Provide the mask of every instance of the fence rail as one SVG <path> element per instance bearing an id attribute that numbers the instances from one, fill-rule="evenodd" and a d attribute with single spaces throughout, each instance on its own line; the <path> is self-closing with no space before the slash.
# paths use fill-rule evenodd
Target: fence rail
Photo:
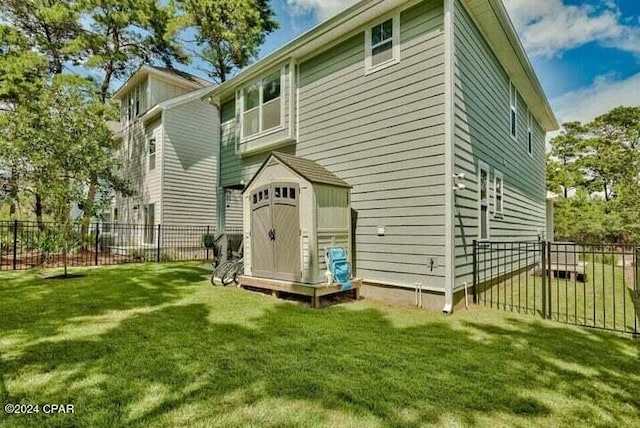
<path id="1" fill-rule="evenodd" d="M 214 260 L 214 242 L 217 235 L 215 226 L 159 225 L 148 226 L 136 224 L 94 223 L 87 226 L 75 225 L 67 257 L 67 263 L 69 267 L 126 264 L 130 263 L 207 260 Z M 63 265 L 63 247 L 53 223 L 42 223 L 17 221 L 0 221 L 0 270 L 24 270 L 43 267 L 59 267 Z M 241 231 L 225 231 L 225 233 L 241 233 Z"/>
<path id="2" fill-rule="evenodd" d="M 636 334 L 640 334 L 640 298 L 638 282 L 638 263 L 640 247 L 603 244 L 588 244 L 541 242 L 493 242 L 475 241 L 474 246 L 474 298 L 477 304 L 502 310 L 531 314 L 563 323 Z"/>

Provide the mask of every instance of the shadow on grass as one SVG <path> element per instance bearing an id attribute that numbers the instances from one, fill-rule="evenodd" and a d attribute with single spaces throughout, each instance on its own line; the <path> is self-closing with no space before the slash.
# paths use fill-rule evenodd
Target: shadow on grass
<path id="1" fill-rule="evenodd" d="M 11 419 L 10 424 L 42 424 L 96 426 L 200 425 L 211 426 L 336 424 L 335 414 L 353 421 L 391 426 L 416 426 L 454 421 L 467 425 L 486 425 L 486 418 L 498 418 L 508 425 L 534 420 L 558 425 L 599 424 L 625 425 L 640 418 L 640 390 L 636 348 L 633 343 L 608 334 L 553 327 L 544 323 L 531 323 L 515 318 L 497 323 L 476 321 L 470 316 L 456 324 L 444 319 L 432 318 L 411 327 L 397 327 L 380 309 L 336 307 L 318 312 L 303 306 L 275 302 L 233 290 L 205 289 L 215 299 L 167 307 L 125 318 L 114 328 L 94 338 L 25 345 L 15 356 L 0 360 L 6 384 L 2 402 L 70 402 L 80 409 L 79 414 Z M 176 268 L 161 275 L 166 283 L 174 283 L 162 298 L 134 287 L 128 293 L 156 305 L 180 294 L 185 275 L 199 276 L 198 270 Z M 95 310 L 130 308 L 126 290 L 115 286 L 117 296 L 96 304 Z M 223 306 L 239 302 L 263 307 L 257 316 L 239 323 L 233 320 L 244 316 Z M 76 299 L 84 300 L 90 296 L 79 289 L 68 299 L 72 308 Z M 53 311 L 58 323 L 65 323 L 64 306 Z M 230 318 L 227 323 L 210 319 L 217 310 Z M 266 416 L 255 408 L 272 401 Z M 284 406 L 288 413 L 278 416 L 277 406 Z M 557 396 L 566 401 L 558 409 Z"/>
<path id="2" fill-rule="evenodd" d="M 117 310 L 123 310 L 162 305 L 180 298 L 189 292 L 189 287 L 201 280 L 205 271 L 197 268 L 181 266 L 182 265 L 154 265 L 84 269 L 76 268 L 83 277 L 63 279 L 52 281 L 44 277 L 38 272 L 13 273 L 0 280 L 0 331 L 4 336 L 14 332 L 23 332 L 26 336 L 37 337 L 51 333 L 68 319 L 85 316 L 93 316 Z M 34 323 L 35 318 L 41 322 Z"/>

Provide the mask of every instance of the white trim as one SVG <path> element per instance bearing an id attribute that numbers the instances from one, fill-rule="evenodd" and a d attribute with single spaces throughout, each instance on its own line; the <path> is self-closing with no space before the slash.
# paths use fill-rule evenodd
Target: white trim
<path id="1" fill-rule="evenodd" d="M 533 154 L 533 116 L 531 111 L 529 108 L 527 109 L 528 115 L 527 140 L 526 142 L 527 144 L 527 151 L 530 156 L 534 155 Z"/>
<path id="2" fill-rule="evenodd" d="M 287 87 L 286 82 L 286 68 L 287 64 L 283 64 L 279 69 L 275 69 L 263 74 L 258 78 L 244 85 L 237 90 L 240 97 L 240 115 L 239 119 L 240 139 L 240 143 L 246 143 L 277 132 L 283 131 L 285 128 L 284 117 L 286 112 L 285 103 L 285 95 Z M 263 107 L 268 104 L 277 100 L 280 100 L 280 124 L 276 127 L 263 130 Z M 264 97 L 263 93 L 264 85 L 264 80 L 270 75 L 275 73 L 278 70 L 280 74 L 280 96 L 266 103 L 263 102 Z M 249 136 L 244 136 L 244 118 L 246 114 L 258 109 L 258 117 L 259 121 L 258 132 Z M 258 85 L 259 95 L 258 106 L 246 111 L 244 109 L 244 94 L 246 89 L 253 85 Z"/>
<path id="3" fill-rule="evenodd" d="M 504 178 L 502 173 L 498 170 L 494 170 L 494 177 L 493 184 L 494 182 L 493 195 L 494 204 L 493 215 L 494 218 L 502 218 L 504 214 Z M 501 208 L 498 212 L 498 201 L 497 182 L 499 179 L 501 182 L 501 190 L 500 194 L 501 200 Z"/>
<path id="4" fill-rule="evenodd" d="M 490 216 L 491 218 L 490 195 L 490 167 L 485 162 L 478 160 L 477 165 L 477 222 L 478 226 L 477 235 L 478 240 L 486 240 L 490 239 L 491 223 Z M 485 186 L 487 212 L 486 221 L 487 237 L 482 239 L 482 213 L 483 199 L 481 198 L 482 192 L 482 184 L 481 175 L 483 171 L 487 173 L 487 178 Z"/>
<path id="5" fill-rule="evenodd" d="M 455 284 L 455 208 L 454 177 L 455 159 L 454 155 L 455 135 L 455 27 L 455 0 L 444 0 L 444 8 L 445 12 L 444 21 L 445 102 L 445 113 L 444 117 L 445 127 L 445 257 L 445 304 L 442 312 L 449 313 L 453 312 L 453 291 Z"/>
<path id="6" fill-rule="evenodd" d="M 516 87 L 512 80 L 509 80 L 509 134 L 514 141 L 517 141 L 518 129 L 518 92 Z"/>
<path id="7" fill-rule="evenodd" d="M 401 39 L 400 16 L 400 11 L 396 11 L 392 14 L 386 15 L 367 25 L 365 29 L 365 75 L 371 74 L 397 64 L 401 61 Z M 371 42 L 372 28 L 380 25 L 389 20 L 392 20 L 392 36 L 391 40 L 392 44 L 392 58 L 384 62 L 374 66 L 372 63 L 372 50 L 377 46 L 373 46 Z M 388 39 L 379 44 L 382 45 L 388 43 Z"/>

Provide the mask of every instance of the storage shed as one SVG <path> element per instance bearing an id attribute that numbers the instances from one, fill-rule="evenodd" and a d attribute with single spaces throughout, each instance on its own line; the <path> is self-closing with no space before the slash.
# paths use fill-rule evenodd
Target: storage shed
<path id="1" fill-rule="evenodd" d="M 329 246 L 340 246 L 346 249 L 351 259 L 351 226 L 350 185 L 317 163 L 309 160 L 285 154 L 274 152 L 264 162 L 245 189 L 243 197 L 245 276 L 305 284 L 318 284 L 326 282 L 324 250 Z"/>

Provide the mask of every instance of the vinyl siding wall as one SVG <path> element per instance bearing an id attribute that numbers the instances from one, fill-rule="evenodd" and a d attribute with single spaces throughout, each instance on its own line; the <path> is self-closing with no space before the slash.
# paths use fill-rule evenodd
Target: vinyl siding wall
<path id="1" fill-rule="evenodd" d="M 186 88 L 169 82 L 154 76 L 148 76 L 149 84 L 148 88 L 149 94 L 149 108 L 150 108 L 162 102 L 188 93 L 195 90 L 191 87 Z"/>
<path id="2" fill-rule="evenodd" d="M 164 159 L 163 224 L 216 226 L 216 209 L 217 145 L 219 140 L 214 137 L 219 130 L 219 114 L 216 108 L 204 101 L 195 101 L 164 111 Z"/>
<path id="3" fill-rule="evenodd" d="M 444 105 L 443 4 L 439 1 L 426 1 L 401 13 L 401 63 L 369 75 L 364 75 L 364 32 L 300 65 L 299 90 L 300 98 L 298 156 L 315 160 L 352 185 L 352 204 L 356 224 L 354 245 L 356 275 L 367 280 L 410 286 L 421 283 L 428 287 L 444 288 L 444 271 L 441 264 L 444 260 Z M 385 227 L 385 236 L 378 236 L 378 226 Z M 432 271 L 428 263 L 432 257 L 436 263 Z"/>
<path id="4" fill-rule="evenodd" d="M 144 205 L 155 204 L 155 220 L 158 224 L 161 220 L 161 189 L 162 143 L 163 134 L 161 121 L 157 119 L 145 125 L 140 121 L 134 122 L 125 128 L 125 135 L 120 152 L 120 159 L 122 163 L 121 175 L 129 181 L 134 194 L 126 199 L 117 194 L 115 206 L 118 210 L 118 222 L 128 224 L 144 224 Z M 151 137 L 156 139 L 156 167 L 153 171 L 148 169 L 148 141 Z"/>
<path id="5" fill-rule="evenodd" d="M 510 132 L 510 79 L 485 40 L 460 2 L 456 0 L 455 23 L 456 62 L 455 111 L 455 173 L 465 173 L 466 190 L 455 193 L 456 286 L 460 287 L 465 281 L 471 284 L 473 268 L 472 264 L 473 240 L 478 239 L 479 231 L 478 161 L 482 161 L 489 167 L 490 181 L 490 240 L 495 241 L 517 241 L 536 240 L 545 229 L 545 133 L 535 121 L 533 128 L 533 155 L 528 154 L 527 118 L 528 110 L 522 98 L 518 96 L 517 121 L 517 141 L 512 138 Z M 495 216 L 494 187 L 496 170 L 502 173 L 504 182 L 504 216 Z"/>

